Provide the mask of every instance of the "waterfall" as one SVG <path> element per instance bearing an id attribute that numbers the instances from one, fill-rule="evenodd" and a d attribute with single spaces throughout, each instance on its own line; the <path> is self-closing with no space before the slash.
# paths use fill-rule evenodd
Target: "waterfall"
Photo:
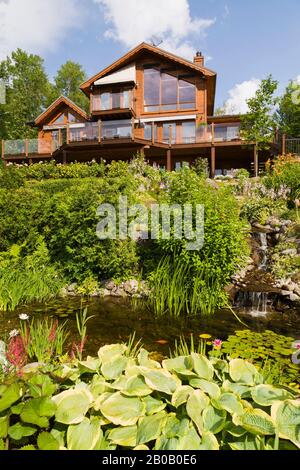
<path id="1" fill-rule="evenodd" d="M 258 267 L 259 269 L 264 270 L 265 270 L 267 266 L 268 256 L 268 249 L 267 234 L 265 233 L 259 232 L 258 234 L 259 238 L 260 246 L 259 250 L 262 256 L 261 261 Z"/>
<path id="2" fill-rule="evenodd" d="M 268 306 L 268 292 L 240 292 L 238 296 L 237 303 L 238 308 L 242 308 L 250 315 L 254 317 L 265 316 L 268 312 L 267 306 Z"/>

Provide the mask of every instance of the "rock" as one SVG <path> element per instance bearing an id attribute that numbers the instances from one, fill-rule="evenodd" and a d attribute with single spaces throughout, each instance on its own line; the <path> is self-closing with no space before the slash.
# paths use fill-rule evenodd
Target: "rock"
<path id="1" fill-rule="evenodd" d="M 111 291 L 107 289 L 102 289 L 101 294 L 101 296 L 106 297 L 110 296 L 111 295 Z"/>
<path id="2" fill-rule="evenodd" d="M 282 290 L 280 293 L 281 295 L 286 297 L 291 295 L 291 292 L 288 290 Z"/>
<path id="3" fill-rule="evenodd" d="M 74 283 L 70 284 L 68 287 L 67 285 L 67 289 L 68 293 L 74 293 L 76 292 L 77 284 L 78 283 Z"/>
<path id="4" fill-rule="evenodd" d="M 110 280 L 108 282 L 107 280 L 104 284 L 104 288 L 110 291 L 112 291 L 117 287 L 114 281 Z"/>
<path id="5" fill-rule="evenodd" d="M 263 233 L 273 233 L 273 228 L 269 225 L 262 225 L 257 222 L 256 222 L 252 224 L 252 227 L 256 229 L 256 231 Z"/>
<path id="6" fill-rule="evenodd" d="M 137 293 L 139 289 L 139 282 L 136 280 L 128 280 L 130 281 L 126 281 L 122 286 L 125 292 L 132 295 L 133 294 Z"/>
<path id="7" fill-rule="evenodd" d="M 297 255 L 297 249 L 287 249 L 283 251 L 280 253 L 284 256 L 288 256 L 286 255 L 293 256 Z"/>
<path id="8" fill-rule="evenodd" d="M 114 297 L 126 297 L 126 292 L 120 287 L 116 287 L 115 289 L 111 291 L 111 296 Z"/>
<path id="9" fill-rule="evenodd" d="M 296 302 L 300 301 L 300 296 L 299 296 L 296 294 L 292 294 L 294 293 L 290 294 L 290 297 L 289 297 L 292 302 Z"/>
<path id="10" fill-rule="evenodd" d="M 60 292 L 60 296 L 66 297 L 67 295 L 68 297 L 69 292 L 67 288 L 65 287 L 63 288 L 62 288 Z"/>

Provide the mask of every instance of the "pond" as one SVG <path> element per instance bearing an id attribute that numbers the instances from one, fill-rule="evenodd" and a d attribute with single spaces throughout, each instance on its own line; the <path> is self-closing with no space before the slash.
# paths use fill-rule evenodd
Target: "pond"
<path id="1" fill-rule="evenodd" d="M 211 317 L 207 318 L 199 317 L 182 320 L 156 319 L 143 303 L 133 306 L 129 300 L 119 299 L 105 299 L 93 298 L 83 300 L 75 297 L 54 299 L 46 304 L 33 304 L 21 307 L 13 312 L 0 313 L 0 339 L 5 337 L 11 330 L 19 326 L 19 313 L 27 313 L 31 317 L 42 318 L 46 316 L 57 318 L 62 322 L 67 321 L 71 341 L 77 340 L 76 319 L 76 314 L 81 308 L 88 307 L 88 315 L 94 315 L 93 319 L 88 323 L 88 340 L 85 352 L 92 355 L 97 353 L 98 349 L 105 344 L 111 344 L 127 340 L 130 335 L 136 332 L 136 338 L 141 339 L 145 348 L 152 352 L 157 352 L 167 356 L 173 348 L 175 342 L 182 334 L 188 338 L 191 333 L 195 336 L 208 332 L 214 338 L 226 339 L 228 335 L 246 327 L 239 322 L 230 310 L 221 310 Z M 289 311 L 284 313 L 272 312 L 263 317 L 252 317 L 242 312 L 238 313 L 240 319 L 252 330 L 262 332 L 267 329 L 300 340 L 300 314 L 294 311 Z"/>

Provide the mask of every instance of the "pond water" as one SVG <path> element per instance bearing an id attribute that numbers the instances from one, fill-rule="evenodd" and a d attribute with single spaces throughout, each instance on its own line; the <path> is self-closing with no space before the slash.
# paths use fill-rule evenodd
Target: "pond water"
<path id="1" fill-rule="evenodd" d="M 239 322 L 230 310 L 222 310 L 209 318 L 198 317 L 183 320 L 155 319 L 154 315 L 142 304 L 133 306 L 129 300 L 92 298 L 83 300 L 79 298 L 62 298 L 53 300 L 45 304 L 33 304 L 21 307 L 13 312 L 0 313 L 0 339 L 5 337 L 13 329 L 19 326 L 19 313 L 26 313 L 32 317 L 42 318 L 46 316 L 57 318 L 62 322 L 66 320 L 70 331 L 70 341 L 77 340 L 76 319 L 76 314 L 81 308 L 88 307 L 88 315 L 94 315 L 93 319 L 87 324 L 88 340 L 85 353 L 96 354 L 99 348 L 105 344 L 112 344 L 118 342 L 126 341 L 130 335 L 136 332 L 136 339 L 142 339 L 143 346 L 148 350 L 166 355 L 173 349 L 175 341 L 182 335 L 188 337 L 192 333 L 196 336 L 205 333 L 211 334 L 213 338 L 227 339 L 228 335 L 246 327 Z M 248 325 L 249 329 L 262 332 L 267 329 L 300 340 L 300 313 L 293 311 L 282 313 L 272 312 L 263 317 L 252 317 L 243 312 L 238 313 L 240 319 Z"/>

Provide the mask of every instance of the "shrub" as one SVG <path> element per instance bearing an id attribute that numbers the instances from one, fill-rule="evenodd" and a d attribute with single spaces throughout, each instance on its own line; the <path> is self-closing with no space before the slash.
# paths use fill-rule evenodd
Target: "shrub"
<path id="1" fill-rule="evenodd" d="M 300 447 L 299 430 L 300 402 L 291 391 L 265 384 L 262 376 L 253 365 L 241 359 L 226 360 L 212 359 L 196 354 L 164 360 L 161 364 L 151 359 L 143 348 L 136 357 L 128 357 L 128 346 L 120 345 L 103 346 L 98 353 L 98 357 L 59 366 L 25 367 L 21 377 L 10 378 L 1 385 L 0 413 L 0 447 L 4 449 L 4 438 L 8 449 L 41 450 L 114 450 L 130 449 L 149 450 L 255 450 L 296 449 Z"/>
<path id="2" fill-rule="evenodd" d="M 265 178 L 264 183 L 268 188 L 273 188 L 277 190 L 284 185 L 290 189 L 290 202 L 292 202 L 299 197 L 300 193 L 300 158 L 292 155 L 285 155 L 277 158 L 273 166 L 269 168 L 268 176 Z"/>

